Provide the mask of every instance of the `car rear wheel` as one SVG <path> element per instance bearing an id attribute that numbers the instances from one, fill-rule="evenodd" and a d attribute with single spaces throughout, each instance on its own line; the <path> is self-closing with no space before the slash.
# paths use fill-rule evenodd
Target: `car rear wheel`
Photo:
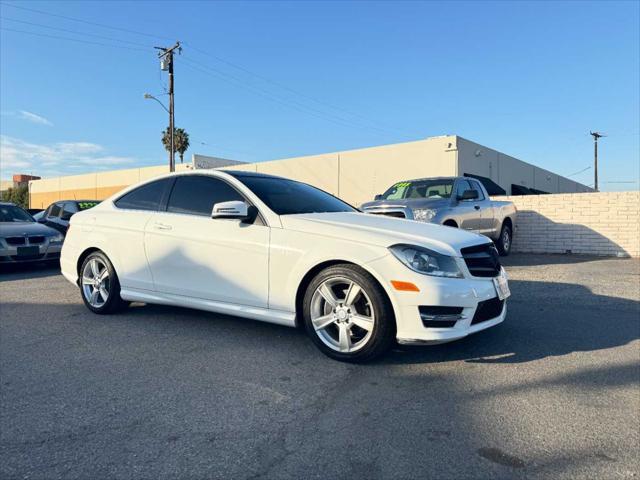
<path id="1" fill-rule="evenodd" d="M 84 261 L 80 270 L 80 279 L 79 284 L 83 300 L 88 309 L 97 314 L 104 314 L 113 313 L 129 304 L 120 298 L 120 286 L 118 278 L 114 268 L 107 256 L 103 253 L 98 251 L 90 254 Z"/>
<path id="2" fill-rule="evenodd" d="M 508 224 L 504 224 L 502 227 L 499 239 L 496 243 L 496 246 L 501 256 L 508 256 L 511 250 L 513 237 L 511 228 Z"/>
<path id="3" fill-rule="evenodd" d="M 395 321 L 392 307 L 384 290 L 368 272 L 354 265 L 345 264 L 330 267 L 322 271 L 309 284 L 303 300 L 303 316 L 306 329 L 312 340 L 322 352 L 334 359 L 351 362 L 362 362 L 370 360 L 382 354 L 392 346 L 395 339 Z"/>

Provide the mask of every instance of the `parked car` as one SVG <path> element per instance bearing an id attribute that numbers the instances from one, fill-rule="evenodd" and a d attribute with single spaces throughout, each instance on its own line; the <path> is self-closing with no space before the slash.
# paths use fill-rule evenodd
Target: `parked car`
<path id="1" fill-rule="evenodd" d="M 35 220 L 36 215 L 38 215 L 44 211 L 43 209 L 37 208 L 27 208 L 26 210 Z"/>
<path id="2" fill-rule="evenodd" d="M 310 185 L 278 177 L 245 172 L 201 170 L 170 175 L 128 188 L 93 208 L 74 214 L 62 251 L 61 264 L 63 276 L 78 286 L 87 309 L 99 314 L 112 313 L 133 301 L 183 306 L 292 326 L 303 326 L 319 349 L 332 358 L 348 361 L 365 361 L 385 352 L 397 340 L 403 343 L 440 343 L 458 339 L 500 323 L 505 319 L 508 284 L 495 247 L 486 237 L 461 230 L 393 218 L 363 214 L 341 200 Z"/>
<path id="3" fill-rule="evenodd" d="M 59 259 L 64 236 L 55 230 L 44 225 L 38 224 L 26 210 L 12 203 L 0 202 L 0 264 L 55 260 Z"/>
<path id="4" fill-rule="evenodd" d="M 63 200 L 52 204 L 35 220 L 57 230 L 65 236 L 69 226 L 69 222 L 71 218 L 75 213 L 92 208 L 100 203 L 98 200 Z"/>
<path id="5" fill-rule="evenodd" d="M 394 184 L 385 193 L 376 196 L 375 201 L 366 203 L 361 206 L 362 211 L 366 213 L 389 216 L 455 227 L 485 235 L 493 240 L 501 255 L 508 255 L 511 249 L 516 218 L 516 208 L 512 202 L 491 200 L 484 186 L 477 179 L 466 177 L 439 177 L 404 181 Z"/>

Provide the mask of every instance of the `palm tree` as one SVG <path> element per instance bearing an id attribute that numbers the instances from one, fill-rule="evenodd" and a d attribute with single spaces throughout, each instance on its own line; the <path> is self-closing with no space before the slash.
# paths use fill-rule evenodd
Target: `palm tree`
<path id="1" fill-rule="evenodd" d="M 189 142 L 189 135 L 184 129 L 180 128 L 174 128 L 174 145 L 175 151 L 179 153 L 181 163 L 183 163 L 183 158 L 184 154 L 188 149 L 190 145 Z M 162 142 L 166 150 L 170 153 L 171 147 L 171 139 L 169 127 L 167 127 L 162 133 Z"/>

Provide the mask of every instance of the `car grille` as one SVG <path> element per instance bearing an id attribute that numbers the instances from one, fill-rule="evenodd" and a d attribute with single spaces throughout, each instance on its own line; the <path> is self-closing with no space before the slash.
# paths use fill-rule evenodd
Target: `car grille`
<path id="1" fill-rule="evenodd" d="M 9 245 L 25 245 L 26 243 L 26 238 L 24 237 L 8 237 L 7 236 L 6 241 Z"/>
<path id="2" fill-rule="evenodd" d="M 378 211 L 380 212 L 368 212 L 377 215 L 381 215 L 393 217 L 398 218 L 406 218 L 405 213 L 400 211 L 396 211 L 382 212 Z"/>
<path id="3" fill-rule="evenodd" d="M 29 244 L 39 244 L 44 243 L 45 239 L 45 237 L 43 236 L 30 236 L 29 239 Z"/>
<path id="4" fill-rule="evenodd" d="M 462 248 L 461 253 L 468 268 L 472 276 L 479 277 L 495 277 L 499 275 L 501 268 L 498 251 L 493 243 L 479 245 L 470 247 Z"/>
<path id="5" fill-rule="evenodd" d="M 501 314 L 504 306 L 504 300 L 501 300 L 497 297 L 485 301 L 479 302 L 475 313 L 473 318 L 470 325 L 472 325 L 496 318 Z"/>

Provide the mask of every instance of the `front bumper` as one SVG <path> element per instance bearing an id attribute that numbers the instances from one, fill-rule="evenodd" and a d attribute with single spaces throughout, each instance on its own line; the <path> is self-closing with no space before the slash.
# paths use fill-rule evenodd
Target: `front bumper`
<path id="1" fill-rule="evenodd" d="M 487 317 L 477 310 L 481 302 L 496 301 L 497 293 L 492 278 L 472 277 L 466 268 L 462 269 L 466 277 L 461 279 L 432 277 L 411 271 L 392 256 L 384 256 L 369 265 L 387 279 L 386 289 L 390 296 L 396 317 L 397 341 L 402 344 L 436 344 L 450 342 L 496 325 L 504 321 L 507 313 L 506 301 L 495 311 L 496 315 Z M 419 310 L 420 306 L 443 307 L 462 307 L 459 317 L 453 326 L 439 328 L 425 326 Z M 420 292 L 396 291 L 390 284 L 391 280 L 409 281 L 419 288 Z M 464 265 L 463 259 L 458 262 Z"/>
<path id="2" fill-rule="evenodd" d="M 5 241 L 0 240 L 0 264 L 8 264 L 23 263 L 45 261 L 59 260 L 62 247 L 62 243 L 52 243 L 49 238 L 45 238 L 44 242 L 37 245 L 25 245 L 34 249 L 33 253 L 25 254 L 21 246 L 8 245 Z M 35 248 L 38 248 L 36 253 Z"/>

